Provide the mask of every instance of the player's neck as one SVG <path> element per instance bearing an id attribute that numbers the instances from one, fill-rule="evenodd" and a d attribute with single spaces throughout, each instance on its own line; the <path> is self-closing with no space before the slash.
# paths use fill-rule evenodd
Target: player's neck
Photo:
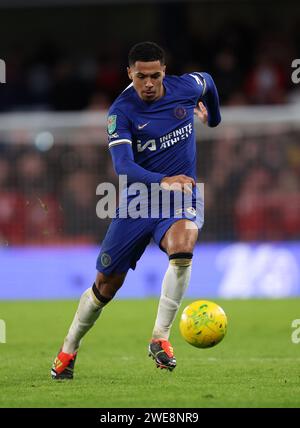
<path id="1" fill-rule="evenodd" d="M 163 83 L 162 85 L 159 97 L 158 96 L 157 100 L 165 96 L 166 93 L 166 89 Z"/>

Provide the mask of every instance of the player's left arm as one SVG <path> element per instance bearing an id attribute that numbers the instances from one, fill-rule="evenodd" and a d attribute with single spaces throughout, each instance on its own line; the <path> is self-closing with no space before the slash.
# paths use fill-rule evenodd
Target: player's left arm
<path id="1" fill-rule="evenodd" d="M 198 74 L 203 78 L 204 83 L 203 88 L 203 92 L 201 96 L 198 101 L 198 106 L 201 114 L 197 116 L 203 121 L 200 116 L 207 120 L 208 127 L 216 127 L 221 121 L 220 107 L 219 100 L 218 92 L 214 82 L 210 74 L 203 72 Z"/>

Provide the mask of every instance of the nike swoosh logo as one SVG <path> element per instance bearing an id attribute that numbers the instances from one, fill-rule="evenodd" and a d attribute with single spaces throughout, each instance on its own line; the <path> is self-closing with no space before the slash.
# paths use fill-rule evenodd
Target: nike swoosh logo
<path id="1" fill-rule="evenodd" d="M 150 122 L 148 122 L 142 125 L 138 125 L 138 129 L 140 130 L 147 126 Z"/>

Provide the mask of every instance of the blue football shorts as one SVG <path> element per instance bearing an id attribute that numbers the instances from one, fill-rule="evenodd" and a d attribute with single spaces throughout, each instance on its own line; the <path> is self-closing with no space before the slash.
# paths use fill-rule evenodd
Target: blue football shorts
<path id="1" fill-rule="evenodd" d="M 191 211 L 191 209 L 187 215 L 183 209 L 180 218 L 172 216 L 169 218 L 119 218 L 118 214 L 119 210 L 117 208 L 117 217 L 112 220 L 102 244 L 100 253 L 97 259 L 96 267 L 98 271 L 108 275 L 112 273 L 126 273 L 130 268 L 134 270 L 138 261 L 141 257 L 150 241 L 152 237 L 154 242 L 164 251 L 160 244 L 162 239 L 169 228 L 177 221 L 183 219 L 188 219 L 192 221 L 197 225 L 198 229 L 202 228 L 204 221 L 204 204 L 202 201 L 197 210 Z"/>

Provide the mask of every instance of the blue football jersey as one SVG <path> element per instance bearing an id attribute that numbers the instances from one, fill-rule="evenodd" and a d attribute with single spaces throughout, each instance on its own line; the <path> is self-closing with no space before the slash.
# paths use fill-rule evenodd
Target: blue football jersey
<path id="1" fill-rule="evenodd" d="M 109 110 L 108 121 L 108 136 L 110 148 L 120 144 L 131 144 L 135 162 L 148 171 L 160 173 L 167 176 L 172 176 L 182 174 L 196 178 L 196 146 L 194 124 L 194 109 L 201 97 L 205 94 L 206 86 L 201 73 L 196 72 L 179 76 L 166 75 L 163 81 L 165 95 L 157 100 L 149 103 L 142 100 L 131 84 L 124 90 L 114 102 Z"/>
<path id="2" fill-rule="evenodd" d="M 193 193 L 185 194 L 181 191 L 171 191 L 159 188 L 163 176 L 186 175 L 196 179 L 196 142 L 194 126 L 194 110 L 200 99 L 208 110 L 208 126 L 216 126 L 220 121 L 219 102 L 216 88 L 212 79 L 207 73 L 194 72 L 180 76 L 165 76 L 163 83 L 165 89 L 164 96 L 152 102 L 146 102 L 141 99 L 132 84 L 128 86 L 113 103 L 108 113 L 108 142 L 115 170 L 118 175 L 126 175 L 128 179 L 127 186 L 121 193 L 118 207 L 105 238 L 97 262 L 97 270 L 108 275 L 113 272 L 119 273 L 126 272 L 130 268 L 134 269 L 151 238 L 165 251 L 161 244 L 162 238 L 170 227 L 180 218 L 191 220 L 200 230 L 204 220 L 204 206 L 203 195 L 198 185 L 193 187 Z M 140 187 L 136 193 L 131 190 Z"/>

